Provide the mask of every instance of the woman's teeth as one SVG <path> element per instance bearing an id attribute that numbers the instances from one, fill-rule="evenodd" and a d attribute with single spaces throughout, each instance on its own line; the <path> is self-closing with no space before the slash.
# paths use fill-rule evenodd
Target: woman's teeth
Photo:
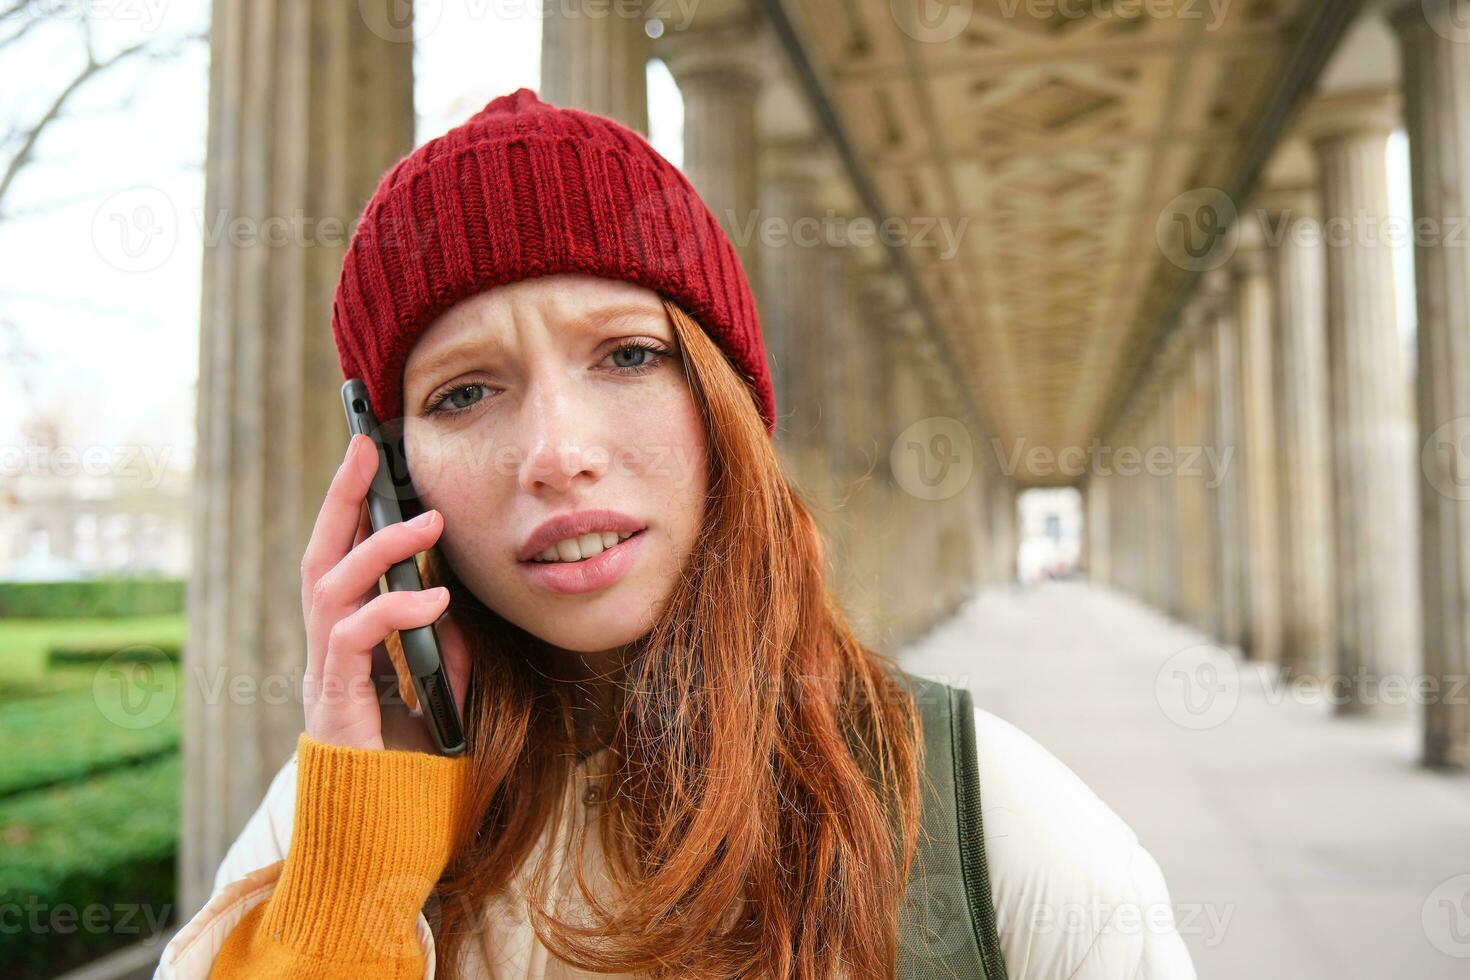
<path id="1" fill-rule="evenodd" d="M 538 562 L 574 562 L 590 558 L 614 546 L 637 532 L 589 532 L 578 537 L 565 539 L 549 546 L 532 560 Z"/>

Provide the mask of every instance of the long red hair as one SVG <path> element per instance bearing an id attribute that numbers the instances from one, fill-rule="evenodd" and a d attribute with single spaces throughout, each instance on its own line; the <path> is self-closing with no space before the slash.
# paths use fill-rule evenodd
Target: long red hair
<path id="1" fill-rule="evenodd" d="M 552 955 L 583 970 L 665 978 L 776 978 L 796 980 L 892 977 L 897 960 L 900 909 L 919 831 L 919 777 L 923 747 L 917 710 L 892 661 L 859 643 L 826 583 L 824 542 L 809 509 L 785 475 L 745 385 L 713 342 L 679 306 L 665 299 L 690 390 L 702 410 L 707 430 L 709 493 L 700 538 L 655 625 L 626 664 L 604 771 L 611 789 L 602 804 L 601 845 L 618 888 L 612 894 L 591 892 L 573 859 L 585 915 L 568 922 L 546 913 L 545 895 L 535 890 L 527 915 Z M 472 646 L 473 666 L 464 709 L 475 777 L 457 834 L 454 853 L 428 905 L 441 976 L 457 977 L 487 901 L 505 889 L 555 815 L 576 758 L 571 709 L 562 687 L 549 679 L 538 639 L 492 612 L 462 585 L 435 549 L 425 555 L 426 577 L 451 588 L 451 610 Z M 545 852 L 531 881 L 545 888 Z"/>

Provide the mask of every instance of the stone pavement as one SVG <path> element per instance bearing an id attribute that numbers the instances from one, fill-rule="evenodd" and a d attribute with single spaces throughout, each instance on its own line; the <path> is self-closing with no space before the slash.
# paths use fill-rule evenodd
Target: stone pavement
<path id="1" fill-rule="evenodd" d="M 1120 593 L 1076 580 L 985 591 L 898 656 L 905 669 L 969 688 L 979 705 L 1019 726 L 1074 770 L 1133 827 L 1164 870 L 1177 918 L 1202 980 L 1465 980 L 1470 977 L 1470 777 L 1419 768 L 1414 697 L 1386 691 L 1375 716 L 1349 719 L 1331 717 L 1328 692 L 1284 689 L 1259 670 L 1209 645 L 1209 638 Z"/>

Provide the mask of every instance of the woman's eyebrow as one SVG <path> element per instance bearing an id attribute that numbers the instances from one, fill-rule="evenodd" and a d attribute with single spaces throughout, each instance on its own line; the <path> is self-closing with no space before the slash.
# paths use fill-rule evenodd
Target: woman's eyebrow
<path id="1" fill-rule="evenodd" d="M 502 346 L 502 340 L 492 333 L 462 340 L 426 357 L 415 365 L 415 374 L 430 374 L 465 357 L 497 349 Z M 597 308 L 566 321 L 565 328 L 582 332 L 591 332 L 617 320 L 635 317 L 642 317 L 656 320 L 661 317 L 662 309 L 652 308 L 645 304 L 618 304 Z"/>
<path id="2" fill-rule="evenodd" d="M 447 365 L 455 362 L 464 357 L 501 346 L 501 342 L 495 335 L 471 338 L 452 345 L 423 359 L 414 366 L 416 374 L 430 375 Z"/>
<path id="3" fill-rule="evenodd" d="M 651 307 L 646 304 L 623 303 L 599 307 L 572 319 L 568 324 L 569 328 L 585 330 L 605 325 L 615 320 L 633 317 L 641 317 L 657 319 L 662 317 L 662 307 Z"/>

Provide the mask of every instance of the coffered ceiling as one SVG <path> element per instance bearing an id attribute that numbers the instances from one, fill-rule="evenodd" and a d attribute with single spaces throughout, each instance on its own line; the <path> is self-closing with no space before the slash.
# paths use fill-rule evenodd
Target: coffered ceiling
<path id="1" fill-rule="evenodd" d="M 994 432 L 1011 448 L 1086 446 L 1116 410 L 1191 274 L 1157 243 L 1158 217 L 1180 193 L 1209 186 L 1237 195 L 1259 164 L 1259 144 L 1300 93 L 1301 84 L 1284 84 L 1319 32 L 1323 0 L 963 0 L 947 5 L 906 0 L 765 0 L 766 11 L 786 15 L 816 81 L 812 98 L 825 102 L 887 215 L 906 222 L 914 240 L 906 247 L 935 319 Z M 920 232 L 939 223 L 959 236 L 953 255 L 934 231 L 922 245 Z M 1057 475 L 1021 472 L 1022 483 L 1059 483 Z M 934 15 L 922 23 L 906 13 L 909 8 Z"/>

